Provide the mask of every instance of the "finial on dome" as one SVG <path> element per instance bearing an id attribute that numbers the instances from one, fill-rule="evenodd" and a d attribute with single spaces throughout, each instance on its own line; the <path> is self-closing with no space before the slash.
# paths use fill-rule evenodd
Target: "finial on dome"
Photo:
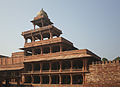
<path id="1" fill-rule="evenodd" d="M 37 16 L 43 16 L 48 17 L 47 13 L 43 10 L 43 7 L 40 12 L 37 13 Z"/>

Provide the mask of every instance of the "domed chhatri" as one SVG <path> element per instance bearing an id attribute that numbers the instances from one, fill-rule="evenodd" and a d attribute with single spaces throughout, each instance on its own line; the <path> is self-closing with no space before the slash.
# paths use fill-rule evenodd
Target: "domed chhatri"
<path id="1" fill-rule="evenodd" d="M 37 16 L 43 16 L 48 17 L 47 13 L 43 10 L 43 7 L 40 12 L 37 13 Z"/>

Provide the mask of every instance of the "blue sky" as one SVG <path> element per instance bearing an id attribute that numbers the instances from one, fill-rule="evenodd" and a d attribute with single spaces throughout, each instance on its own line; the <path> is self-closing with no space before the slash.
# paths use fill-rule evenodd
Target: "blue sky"
<path id="1" fill-rule="evenodd" d="M 28 30 L 33 28 L 33 26 L 30 22 L 36 15 L 38 11 L 40 11 L 42 7 L 46 12 L 47 12 L 49 17 L 56 27 L 63 31 L 63 35 L 60 36 L 64 37 L 74 43 L 74 45 L 80 49 L 88 49 L 95 53 L 102 58 L 105 57 L 111 60 L 116 57 L 120 55 L 120 0 L 0 0 L 0 50 L 0 54 L 2 55 L 6 55 L 11 56 L 11 53 L 19 51 L 19 47 L 20 48 L 24 46 L 24 40 L 22 36 L 21 37 L 21 32 Z"/>

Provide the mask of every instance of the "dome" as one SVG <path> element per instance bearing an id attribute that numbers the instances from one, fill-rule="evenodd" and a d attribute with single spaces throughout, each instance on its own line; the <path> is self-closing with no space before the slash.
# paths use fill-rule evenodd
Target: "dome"
<path id="1" fill-rule="evenodd" d="M 48 17 L 47 13 L 43 10 L 43 7 L 40 12 L 37 13 L 37 16 L 43 16 Z"/>

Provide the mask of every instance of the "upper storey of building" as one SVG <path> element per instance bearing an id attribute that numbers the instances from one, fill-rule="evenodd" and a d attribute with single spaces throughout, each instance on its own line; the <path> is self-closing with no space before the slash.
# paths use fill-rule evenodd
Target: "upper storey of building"
<path id="1" fill-rule="evenodd" d="M 42 9 L 40 12 L 39 11 L 36 17 L 34 17 L 34 18 L 31 22 L 33 23 L 34 27 L 34 29 L 22 32 L 22 36 L 24 37 L 25 41 L 25 43 L 24 48 L 20 48 L 23 50 L 28 50 L 32 52 L 33 51 L 29 49 L 32 47 L 32 48 L 35 47 L 48 46 L 57 45 L 55 44 L 59 45 L 57 44 L 61 45 L 65 45 L 61 47 L 64 49 L 62 50 L 67 50 L 71 49 L 70 50 L 76 49 L 73 45 L 73 43 L 59 36 L 62 34 L 62 31 L 55 27 L 48 17 L 47 13 Z M 69 49 L 67 49 L 66 46 L 69 46 Z M 35 27 L 38 26 L 38 28 Z M 56 47 L 55 49 L 57 49 Z"/>

